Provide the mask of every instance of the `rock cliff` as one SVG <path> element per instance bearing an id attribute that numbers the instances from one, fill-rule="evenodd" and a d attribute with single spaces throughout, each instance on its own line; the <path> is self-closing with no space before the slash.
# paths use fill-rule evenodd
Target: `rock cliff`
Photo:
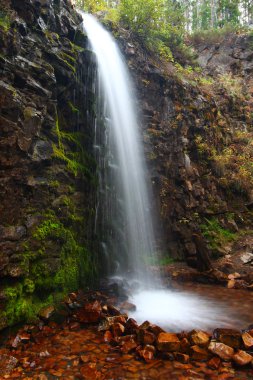
<path id="1" fill-rule="evenodd" d="M 31 317 L 42 307 L 57 301 L 68 291 L 91 282 L 96 271 L 95 258 L 91 253 L 92 223 L 94 211 L 95 177 L 95 165 L 92 155 L 92 146 L 93 134 L 89 120 L 93 113 L 86 114 L 86 105 L 91 111 L 92 105 L 92 95 L 87 94 L 88 89 L 86 73 L 90 54 L 86 49 L 86 39 L 79 27 L 81 20 L 68 1 L 39 1 L 27 0 L 21 1 L 1 1 L 0 46 L 1 50 L 0 61 L 1 80 L 0 85 L 0 106 L 1 110 L 0 125 L 0 144 L 1 148 L 0 167 L 0 276 L 1 280 L 0 291 L 0 328 Z"/>

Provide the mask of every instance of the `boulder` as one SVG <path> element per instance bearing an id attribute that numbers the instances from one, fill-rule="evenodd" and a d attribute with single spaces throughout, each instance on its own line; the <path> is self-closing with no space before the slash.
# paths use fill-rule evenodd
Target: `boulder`
<path id="1" fill-rule="evenodd" d="M 218 340 L 222 343 L 224 343 L 224 344 L 234 348 L 240 348 L 242 341 L 241 335 L 240 331 L 231 329 L 215 329 L 213 333 L 214 338 Z"/>
<path id="2" fill-rule="evenodd" d="M 158 335 L 157 342 L 157 347 L 159 351 L 166 352 L 180 351 L 180 341 L 175 333 L 161 333 Z"/>
<path id="3" fill-rule="evenodd" d="M 247 365 L 247 364 L 251 363 L 253 359 L 252 355 L 251 355 L 246 352 L 242 350 L 238 350 L 238 351 L 232 358 L 235 363 L 241 366 Z"/>
<path id="4" fill-rule="evenodd" d="M 143 349 L 138 350 L 138 354 L 147 362 L 149 362 L 154 359 L 155 351 L 156 351 L 154 346 L 150 345 L 145 345 Z"/>
<path id="5" fill-rule="evenodd" d="M 242 338 L 243 342 L 245 348 L 248 349 L 253 348 L 253 337 L 247 332 L 246 332 L 242 334 Z"/>
<path id="6" fill-rule="evenodd" d="M 210 337 L 206 332 L 197 330 L 193 330 L 190 334 L 190 338 L 192 343 L 195 345 L 203 346 L 207 346 L 209 344 L 210 338 Z"/>
<path id="7" fill-rule="evenodd" d="M 206 360 L 208 359 L 210 355 L 207 349 L 203 347 L 197 346 L 199 345 L 193 345 L 195 346 L 191 346 L 190 351 L 191 355 L 190 355 L 193 360 L 197 360 L 199 361 Z"/>
<path id="8" fill-rule="evenodd" d="M 111 331 L 114 337 L 118 337 L 122 335 L 124 333 L 125 329 L 124 325 L 123 325 L 120 323 L 114 323 L 111 327 Z"/>
<path id="9" fill-rule="evenodd" d="M 212 340 L 208 348 L 209 351 L 218 356 L 222 359 L 225 360 L 231 360 L 234 354 L 234 350 L 233 348 L 228 346 L 223 343 L 217 342 Z"/>

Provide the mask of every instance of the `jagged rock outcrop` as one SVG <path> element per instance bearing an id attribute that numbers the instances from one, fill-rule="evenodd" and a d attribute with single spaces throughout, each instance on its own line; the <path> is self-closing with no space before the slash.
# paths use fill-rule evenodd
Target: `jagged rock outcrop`
<path id="1" fill-rule="evenodd" d="M 89 61 L 89 54 L 86 50 L 86 37 L 79 27 L 81 19 L 67 0 L 26 0 L 21 1 L 1 1 L 0 47 L 1 51 L 0 60 L 1 79 L 0 84 L 0 151 L 0 282 L 0 328 L 33 316 L 41 306 L 52 303 L 68 290 L 77 288 L 82 283 L 89 282 L 94 275 L 94 262 L 87 239 L 91 230 L 90 216 L 93 212 L 94 200 L 95 166 L 92 156 L 92 130 L 89 126 L 89 122 L 85 106 L 86 98 L 92 103 L 92 95 L 88 96 L 88 80 L 85 76 L 85 70 Z"/>
<path id="2" fill-rule="evenodd" d="M 202 270 L 208 268 L 209 256 L 213 259 L 237 250 L 235 241 L 240 240 L 241 234 L 249 235 L 252 228 L 251 206 L 253 185 L 252 166 L 253 152 L 251 143 L 252 135 L 252 112 L 253 96 L 250 74 L 252 67 L 252 36 L 235 36 L 220 45 L 220 56 L 216 56 L 218 48 L 211 46 L 206 52 L 204 58 L 202 49 L 199 60 L 210 74 L 210 65 L 221 68 L 220 75 L 215 71 L 212 78 L 204 75 L 200 70 L 196 71 L 162 62 L 143 48 L 136 40 L 129 38 L 129 34 L 122 30 L 120 42 L 134 76 L 143 114 L 143 126 L 147 157 L 149 161 L 154 190 L 157 195 L 166 243 L 165 249 L 176 259 L 186 260 L 190 265 L 198 266 Z M 235 76 L 233 70 L 235 57 L 241 64 L 240 76 Z M 233 264 L 227 269 L 233 271 Z"/>

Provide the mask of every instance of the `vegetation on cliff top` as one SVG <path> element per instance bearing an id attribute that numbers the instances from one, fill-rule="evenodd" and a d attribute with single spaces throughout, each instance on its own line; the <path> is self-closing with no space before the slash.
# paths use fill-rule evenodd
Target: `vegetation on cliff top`
<path id="1" fill-rule="evenodd" d="M 250 1 L 240 0 L 216 0 L 200 1 L 192 0 L 188 1 L 182 0 L 122 0 L 118 1 L 94 0 L 76 0 L 75 4 L 79 7 L 91 13 L 104 12 L 104 20 L 114 23 L 121 24 L 137 35 L 148 48 L 157 52 L 164 58 L 173 61 L 173 52 L 190 54 L 184 42 L 185 37 L 190 35 L 190 38 L 196 34 L 196 38 L 200 38 L 203 31 L 206 38 L 219 35 L 226 31 L 234 31 L 242 28 L 246 29 L 252 24 L 253 14 L 253 6 Z"/>

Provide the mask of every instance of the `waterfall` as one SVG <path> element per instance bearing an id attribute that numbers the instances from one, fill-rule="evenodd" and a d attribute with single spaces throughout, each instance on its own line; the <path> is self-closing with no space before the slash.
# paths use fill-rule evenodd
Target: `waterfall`
<path id="1" fill-rule="evenodd" d="M 214 303 L 191 292 L 184 292 L 160 288 L 159 276 L 151 276 L 146 267 L 155 259 L 155 241 L 149 187 L 146 178 L 146 171 L 142 141 L 135 105 L 136 101 L 132 84 L 126 65 L 111 34 L 106 31 L 92 15 L 81 13 L 83 18 L 83 26 L 88 35 L 92 50 L 95 54 L 97 70 L 93 84 L 94 93 L 96 101 L 95 108 L 95 137 L 94 148 L 98 166 L 98 176 L 99 180 L 96 215 L 96 231 L 99 237 L 102 255 L 101 260 L 107 274 L 116 275 L 128 280 L 138 280 L 141 286 L 135 288 L 131 295 L 131 301 L 137 305 L 137 310 L 130 315 L 140 323 L 147 319 L 160 324 L 165 328 L 175 329 L 208 328 L 215 325 L 219 321 L 219 327 L 229 327 L 231 320 L 230 309 L 224 310 L 218 303 Z M 190 159 L 186 155 L 185 159 L 186 169 L 190 164 Z"/>
<path id="2" fill-rule="evenodd" d="M 96 117 L 95 126 L 95 148 L 99 172 L 99 192 L 96 216 L 97 231 L 100 236 L 101 247 L 106 257 L 105 266 L 110 259 L 110 274 L 137 279 L 142 283 L 151 283 L 147 268 L 147 264 L 151 263 L 155 250 L 155 242 L 151 211 L 150 194 L 146 178 L 146 169 L 144 159 L 144 152 L 135 104 L 136 102 L 132 83 L 127 67 L 113 38 L 92 15 L 81 13 L 83 18 L 83 26 L 88 36 L 92 50 L 95 54 L 97 63 Z"/>

